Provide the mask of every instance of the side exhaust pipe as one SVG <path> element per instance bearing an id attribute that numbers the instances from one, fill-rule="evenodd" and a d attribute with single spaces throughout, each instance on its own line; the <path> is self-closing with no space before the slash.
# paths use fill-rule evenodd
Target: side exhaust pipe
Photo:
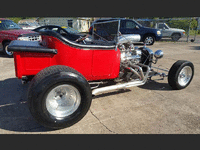
<path id="1" fill-rule="evenodd" d="M 99 88 L 92 90 L 92 95 L 94 95 L 105 92 L 115 90 L 123 89 L 136 86 L 144 85 L 146 82 L 150 71 L 150 67 L 142 64 L 139 64 L 143 66 L 143 67 L 147 67 L 147 70 L 146 75 L 145 75 L 143 80 L 139 81 L 135 81 L 129 82 L 122 84 L 114 85 L 105 87 Z"/>

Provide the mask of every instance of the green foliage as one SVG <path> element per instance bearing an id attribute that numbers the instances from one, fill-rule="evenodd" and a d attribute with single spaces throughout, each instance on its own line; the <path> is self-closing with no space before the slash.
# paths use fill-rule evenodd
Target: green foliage
<path id="1" fill-rule="evenodd" d="M 192 29 L 196 29 L 198 25 L 198 24 L 197 20 L 193 19 L 191 23 L 191 27 Z"/>
<path id="2" fill-rule="evenodd" d="M 190 34 L 188 35 L 195 35 L 196 32 L 196 35 L 200 34 L 200 30 L 195 31 L 197 30 L 190 30 Z"/>
<path id="3" fill-rule="evenodd" d="M 189 28 L 190 25 L 190 30 L 194 30 L 193 29 L 195 30 L 197 26 L 197 20 L 193 19 L 192 20 L 188 19 L 184 19 L 186 20 L 171 20 L 167 22 L 170 27 L 172 28 L 176 28 L 183 29 L 187 32 L 188 32 Z"/>
<path id="4" fill-rule="evenodd" d="M 19 21 L 23 18 L 21 17 L 9 17 L 8 19 L 12 20 L 13 22 L 18 23 L 18 21 Z"/>
<path id="5" fill-rule="evenodd" d="M 183 30 L 188 31 L 190 22 L 190 20 L 172 20 L 167 22 L 168 24 L 171 28 L 174 28 L 185 29 Z"/>

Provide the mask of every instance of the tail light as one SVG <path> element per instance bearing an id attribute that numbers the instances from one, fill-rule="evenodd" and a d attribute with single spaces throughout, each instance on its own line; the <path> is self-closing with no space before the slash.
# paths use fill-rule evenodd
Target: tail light
<path id="1" fill-rule="evenodd" d="M 92 29 L 92 25 L 89 29 L 89 33 Z"/>

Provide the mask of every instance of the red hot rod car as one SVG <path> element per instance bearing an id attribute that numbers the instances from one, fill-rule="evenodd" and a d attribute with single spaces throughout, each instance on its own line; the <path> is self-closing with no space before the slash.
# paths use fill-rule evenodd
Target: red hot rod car
<path id="1" fill-rule="evenodd" d="M 194 67 L 192 63 L 188 61 L 182 60 L 175 62 L 168 72 L 168 74 L 156 72 L 152 65 L 156 63 L 159 58 L 162 58 L 163 54 L 161 50 L 154 52 L 145 46 L 139 48 L 133 46 L 131 39 L 132 39 L 131 35 L 119 35 L 119 20 L 116 21 L 102 22 L 93 25 L 93 32 L 92 36 L 93 42 L 89 43 L 81 42 L 84 38 L 79 39 L 79 43 L 70 40 L 58 33 L 51 31 L 40 32 L 42 38 L 42 42 L 22 41 L 12 41 L 8 47 L 8 50 L 14 52 L 14 56 L 16 76 L 24 82 L 30 81 L 28 92 L 28 105 L 31 113 L 36 120 L 45 127 L 57 129 L 71 126 L 83 118 L 90 108 L 92 96 L 103 92 L 137 86 L 145 84 L 147 80 L 153 76 L 158 75 L 168 78 L 169 85 L 174 89 L 183 89 L 189 85 L 193 77 L 194 71 Z M 160 70 L 167 71 L 165 69 Z"/>

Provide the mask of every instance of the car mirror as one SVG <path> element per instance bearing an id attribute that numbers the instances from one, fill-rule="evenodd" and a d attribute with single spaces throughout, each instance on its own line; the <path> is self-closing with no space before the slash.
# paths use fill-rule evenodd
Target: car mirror
<path id="1" fill-rule="evenodd" d="M 137 25 L 134 27 L 137 29 L 139 29 L 139 26 Z"/>

